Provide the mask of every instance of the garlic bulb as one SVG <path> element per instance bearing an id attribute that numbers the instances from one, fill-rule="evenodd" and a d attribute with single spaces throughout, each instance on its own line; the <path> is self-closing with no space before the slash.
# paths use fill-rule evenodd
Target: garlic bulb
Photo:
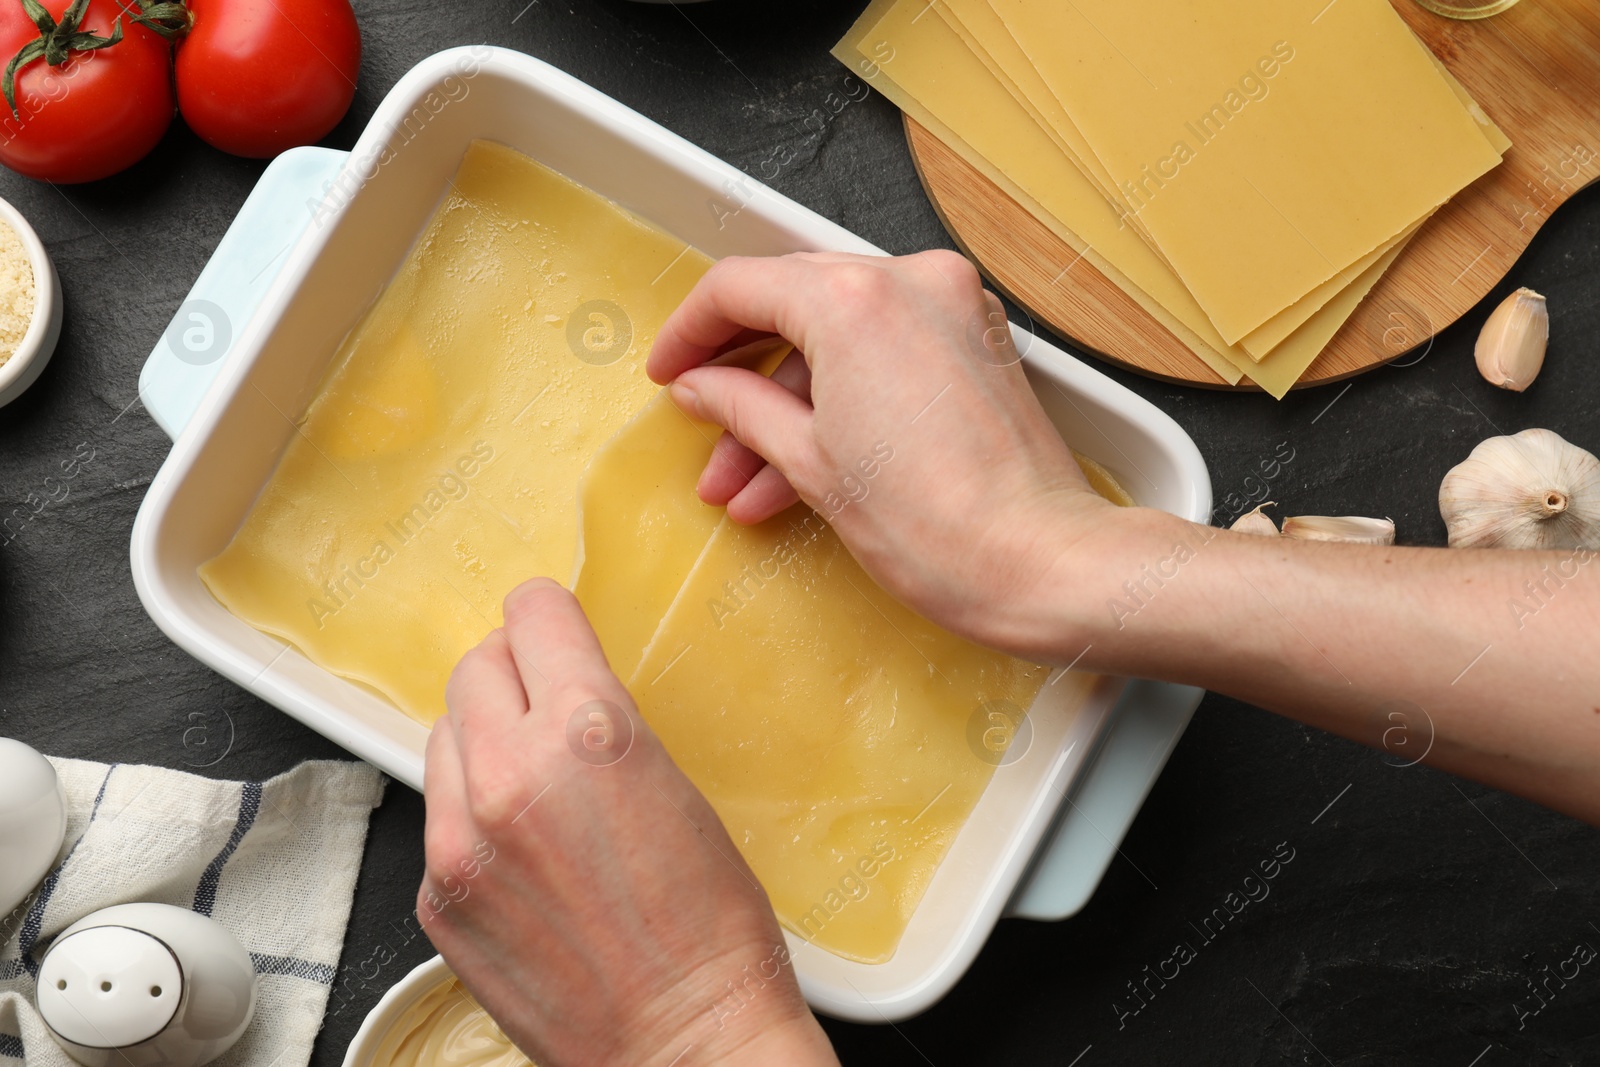
<path id="1" fill-rule="evenodd" d="M 1439 510 L 1449 530 L 1449 546 L 1562 549 L 1600 548 L 1600 459 L 1545 429 L 1528 429 L 1514 435 L 1490 438 L 1477 445 L 1467 459 L 1449 471 L 1440 485 Z"/>
<path id="2" fill-rule="evenodd" d="M 1283 524 L 1282 535 L 1305 540 L 1383 545 L 1394 544 L 1395 528 L 1393 520 L 1351 516 L 1299 516 L 1286 518 Z"/>
<path id="3" fill-rule="evenodd" d="M 1238 518 L 1230 527 L 1232 531 L 1255 535 L 1271 536 L 1275 537 L 1279 535 L 1278 528 L 1272 519 L 1264 514 L 1262 509 L 1275 503 L 1269 501 L 1260 505 L 1252 511 Z"/>
<path id="4" fill-rule="evenodd" d="M 1529 289 L 1520 287 L 1504 300 L 1486 320 L 1475 346 L 1476 364 L 1483 377 L 1492 384 L 1504 389 L 1521 392 L 1531 384 L 1541 369 L 1545 356 L 1549 332 L 1549 319 L 1545 297 Z"/>

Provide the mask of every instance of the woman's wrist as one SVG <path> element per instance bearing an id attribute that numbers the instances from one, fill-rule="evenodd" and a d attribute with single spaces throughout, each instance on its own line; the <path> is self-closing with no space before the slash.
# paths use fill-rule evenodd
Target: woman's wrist
<path id="1" fill-rule="evenodd" d="M 786 1067 L 838 1067 L 839 1061 L 826 1035 L 815 1017 L 807 1011 L 802 1015 L 771 1021 L 741 1044 L 715 1056 L 711 1061 L 722 1067 L 766 1067 L 771 1064 L 782 1064 Z"/>
<path id="2" fill-rule="evenodd" d="M 838 1064 L 829 1041 L 798 990 L 785 941 L 780 937 L 717 956 L 699 965 L 669 989 L 663 989 L 645 1003 L 635 1017 L 626 1061 L 647 1064 L 689 1063 L 739 1067 L 781 1063 L 805 1067 Z"/>
<path id="3" fill-rule="evenodd" d="M 1151 508 L 1106 508 L 1103 513 L 1085 517 L 1076 501 L 1065 501 L 1062 506 L 1042 515 L 1031 535 L 1037 545 L 1033 554 L 1041 560 L 1037 580 L 1029 584 L 1015 604 L 1002 606 L 1003 648 L 1037 662 L 1107 670 L 1114 659 L 1117 673 L 1129 673 L 1139 650 L 1131 645 L 1129 625 L 1170 584 L 1181 579 L 1184 567 L 1199 555 L 1219 531 Z"/>

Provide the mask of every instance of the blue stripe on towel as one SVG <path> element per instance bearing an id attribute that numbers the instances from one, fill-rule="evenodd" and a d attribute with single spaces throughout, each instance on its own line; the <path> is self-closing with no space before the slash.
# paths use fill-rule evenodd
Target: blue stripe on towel
<path id="1" fill-rule="evenodd" d="M 255 953 L 250 953 L 257 975 L 283 975 L 303 979 L 325 985 L 331 986 L 335 976 L 335 968 L 329 965 L 317 963 L 298 958 Z"/>
<path id="2" fill-rule="evenodd" d="M 38 965 L 32 958 L 31 954 L 40 934 L 44 914 L 61 874 L 92 826 L 105 795 L 111 776 L 120 764 L 113 763 L 109 766 L 95 797 L 83 834 L 74 843 L 64 858 L 46 877 L 19 933 L 19 959 L 29 974 L 37 977 Z"/>
<path id="3" fill-rule="evenodd" d="M 242 788 L 239 812 L 235 825 L 226 843 L 218 854 L 208 865 L 198 882 L 193 905 L 194 912 L 210 917 L 214 907 L 222 870 L 252 826 L 258 814 L 262 797 L 262 785 L 258 782 L 244 782 Z"/>
<path id="4" fill-rule="evenodd" d="M 25 1050 L 20 1037 L 8 1034 L 0 1033 L 0 1057 L 11 1058 L 21 1060 L 25 1059 Z"/>

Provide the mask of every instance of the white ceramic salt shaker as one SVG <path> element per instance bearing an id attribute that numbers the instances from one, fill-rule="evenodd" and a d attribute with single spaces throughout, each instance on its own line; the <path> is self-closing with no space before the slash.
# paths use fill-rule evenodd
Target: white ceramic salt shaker
<path id="1" fill-rule="evenodd" d="M 250 956 L 234 936 L 215 920 L 186 909 L 142 902 L 106 908 L 74 923 L 57 937 L 40 965 L 37 1008 L 57 1041 L 70 1056 L 87 1067 L 198 1067 L 221 1055 L 241 1037 L 253 1016 L 256 981 Z"/>
<path id="2" fill-rule="evenodd" d="M 0 926 L 4 924 L 54 864 L 66 832 L 66 808 L 64 795 L 53 766 L 37 751 L 18 741 L 0 737 Z"/>

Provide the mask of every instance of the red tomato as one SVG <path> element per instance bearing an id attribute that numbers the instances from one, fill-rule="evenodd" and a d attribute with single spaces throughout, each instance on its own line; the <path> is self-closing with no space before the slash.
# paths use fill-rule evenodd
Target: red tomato
<path id="1" fill-rule="evenodd" d="M 29 177 L 62 184 L 96 180 L 123 170 L 145 156 L 158 143 L 172 119 L 174 105 L 169 66 L 170 46 L 158 34 L 131 22 L 116 0 L 90 0 L 79 29 L 109 37 L 115 19 L 121 14 L 123 40 L 99 50 L 72 52 L 61 66 L 51 67 L 41 56 L 15 72 L 16 116 L 0 97 L 0 163 Z M 29 42 L 40 38 L 40 29 L 26 16 L 20 3 L 0 0 L 0 67 Z M 58 22 L 72 0 L 40 0 Z"/>
<path id="2" fill-rule="evenodd" d="M 179 110 L 196 135 L 219 149 L 241 156 L 263 158 L 322 139 L 347 112 L 354 93 L 361 51 L 359 30 L 349 0 L 190 0 L 193 27 L 179 47 L 175 64 Z"/>

